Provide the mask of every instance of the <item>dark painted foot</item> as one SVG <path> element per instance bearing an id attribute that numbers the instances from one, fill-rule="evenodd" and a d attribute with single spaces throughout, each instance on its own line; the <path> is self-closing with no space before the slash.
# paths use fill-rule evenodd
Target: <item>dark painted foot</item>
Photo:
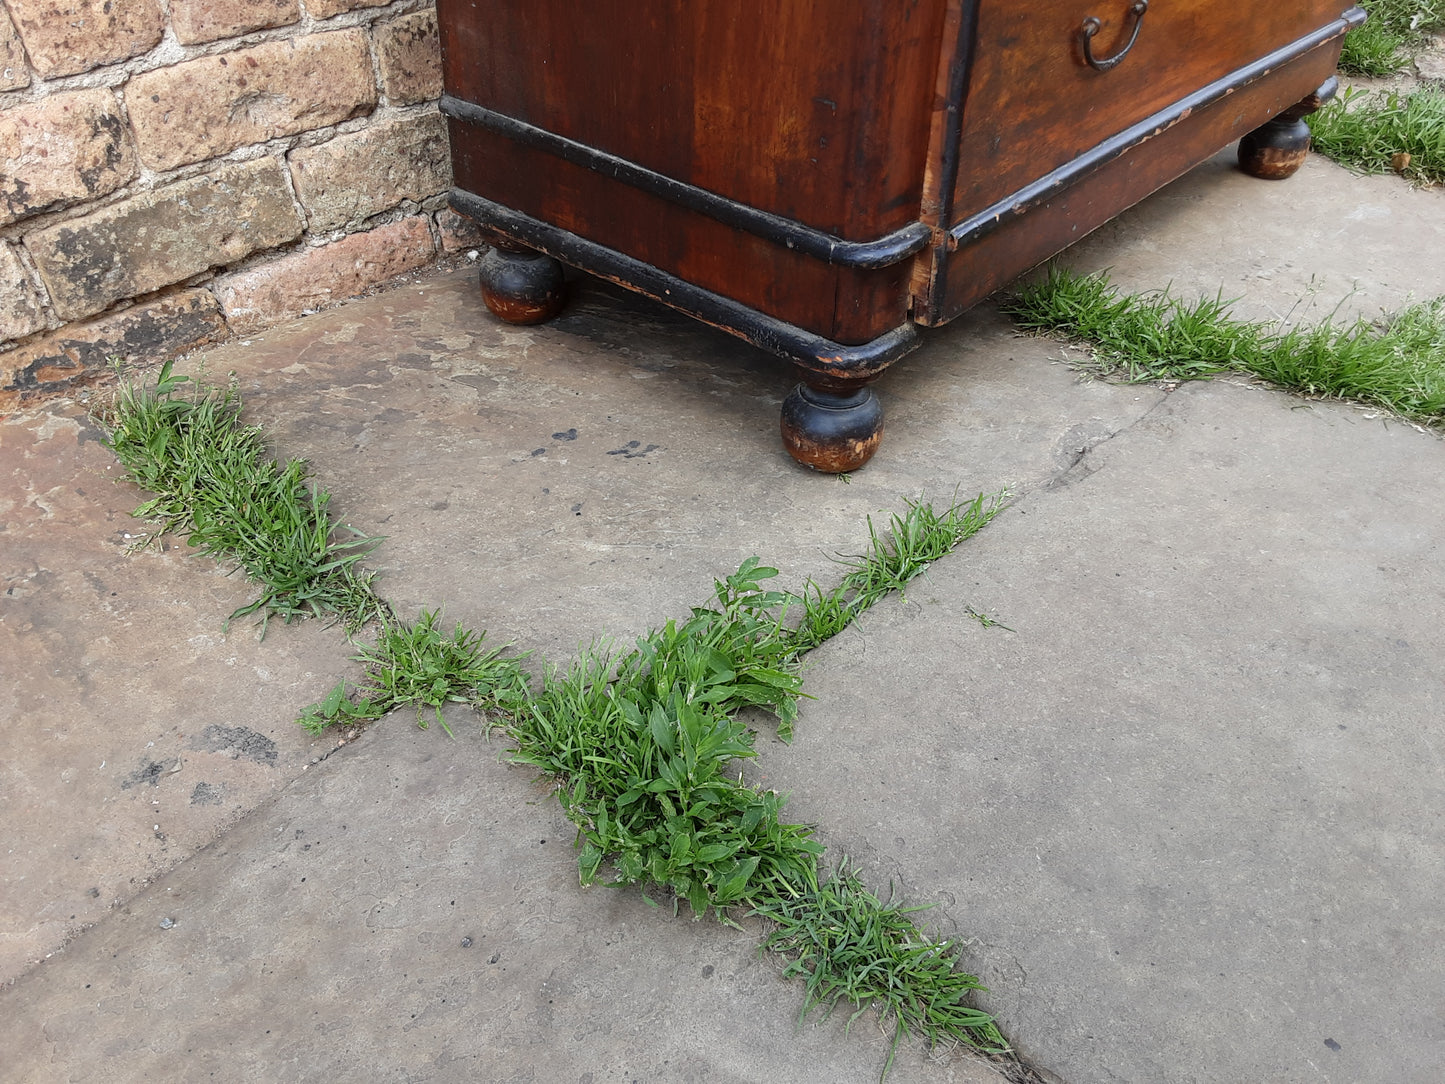
<path id="1" fill-rule="evenodd" d="M 505 322 L 521 325 L 537 324 L 554 318 L 562 309 L 565 299 L 562 265 L 550 256 L 528 249 L 494 245 L 483 257 L 480 263 L 480 287 L 483 298 L 489 310 Z"/>
<path id="2" fill-rule="evenodd" d="M 1332 77 L 1314 93 L 1241 139 L 1238 149 L 1239 162 L 1243 170 L 1252 176 L 1263 179 L 1278 180 L 1290 177 L 1301 167 L 1308 154 L 1311 140 L 1309 127 L 1302 118 L 1319 109 L 1336 95 L 1339 84 L 1337 77 Z"/>
<path id="3" fill-rule="evenodd" d="M 801 463 L 827 473 L 841 473 L 855 470 L 867 463 L 877 449 L 883 434 L 883 411 L 875 392 L 868 386 L 837 391 L 800 384 L 785 398 L 782 408 L 781 427 L 783 443 L 790 454 Z"/>

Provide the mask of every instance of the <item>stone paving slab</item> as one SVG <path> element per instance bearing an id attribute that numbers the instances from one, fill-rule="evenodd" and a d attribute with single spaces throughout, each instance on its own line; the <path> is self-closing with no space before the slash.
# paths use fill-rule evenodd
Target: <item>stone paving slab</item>
<path id="1" fill-rule="evenodd" d="M 263 642 L 249 619 L 225 629 L 226 616 L 253 598 L 242 581 L 173 540 L 135 552 L 146 528 L 130 515 L 145 495 L 117 479 L 119 468 L 83 408 L 64 404 L 0 423 L 0 821 L 0 984 L 8 983 L 213 839 L 333 747 L 336 739 L 312 740 L 294 722 L 297 707 L 319 698 L 336 680 L 352 650 L 338 631 L 317 625 L 273 626 Z"/>
<path id="2" fill-rule="evenodd" d="M 985 309 L 936 337 L 889 378 L 889 453 L 843 481 L 799 469 L 778 442 L 778 407 L 795 379 L 775 360 L 659 306 L 583 281 L 562 318 L 538 328 L 500 326 L 479 303 L 474 272 L 459 272 L 314 317 L 291 330 L 206 352 L 205 365 L 215 378 L 234 372 L 253 415 L 265 419 L 279 445 L 308 460 L 357 529 L 388 537 L 376 560 L 379 588 L 403 614 L 444 604 L 454 618 L 557 660 L 603 634 L 624 640 L 708 597 L 712 581 L 754 554 L 786 571 L 791 582 L 835 576 L 833 555 L 859 551 L 869 515 L 901 510 L 904 497 L 940 500 L 1044 482 L 1076 459 L 1081 448 L 1133 422 L 1162 398 L 1160 389 L 1115 387 L 1080 379 L 1049 341 L 1017 337 L 1010 322 Z"/>
<path id="3" fill-rule="evenodd" d="M 1437 900 L 1445 863 L 1445 629 L 1440 621 L 1445 515 L 1438 491 L 1445 453 L 1440 439 L 1339 406 L 1307 405 L 1278 393 L 1218 382 L 1184 386 L 1138 423 L 1090 451 L 1064 485 L 1032 493 L 919 584 L 816 652 L 793 748 L 764 750 L 761 781 L 792 794 L 791 811 L 826 827 L 831 841 L 923 898 L 942 901 L 960 936 L 975 939 L 993 1009 L 1025 1053 L 1069 1081 L 1435 1081 L 1445 1060 L 1441 981 L 1445 966 L 1445 914 Z M 1008 627 L 983 627 L 966 605 Z"/>
<path id="4" fill-rule="evenodd" d="M 1294 177 L 1282 182 L 1262 182 L 1238 171 L 1232 149 L 1226 150 L 1068 250 L 1064 261 L 1092 270 L 1108 268 L 1112 280 L 1126 290 L 1150 291 L 1165 288 L 1189 300 L 1222 294 L 1239 318 L 1265 321 L 1376 318 L 1383 312 L 1445 293 L 1445 186 L 1418 190 L 1394 175 L 1361 176 L 1314 155 Z"/>
<path id="5" fill-rule="evenodd" d="M 875 1081 L 887 1059 L 889 1040 L 866 1018 L 845 1038 L 845 1016 L 797 1028 L 802 989 L 779 978 L 777 964 L 758 958 L 758 930 L 738 931 L 647 906 L 635 891 L 578 888 L 571 831 L 554 800 L 533 785 L 531 773 L 498 763 L 499 750 L 454 716 L 458 742 L 392 718 L 297 781 L 261 815 L 250 817 L 44 969 L 36 969 L 8 993 L 0 1024 L 7 1079 L 28 1081 L 353 1079 L 402 1081 L 603 1082 L 643 1080 L 738 1084 L 767 1080 Z M 988 1065 L 957 1052 L 930 1060 L 918 1044 L 903 1045 L 890 1081 L 1005 1084 Z"/>

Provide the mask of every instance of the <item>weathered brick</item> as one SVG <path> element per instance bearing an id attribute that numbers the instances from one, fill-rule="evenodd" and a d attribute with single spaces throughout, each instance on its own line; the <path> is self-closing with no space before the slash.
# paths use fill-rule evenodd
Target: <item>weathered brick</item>
<path id="1" fill-rule="evenodd" d="M 24 240 L 49 291 L 56 313 L 66 321 L 96 313 L 118 300 L 144 294 L 185 279 L 201 271 L 230 264 L 254 252 L 297 239 L 303 228 L 277 159 L 265 158 L 212 171 L 206 175 L 168 185 L 74 220 L 36 231 Z"/>
<path id="2" fill-rule="evenodd" d="M 116 359 L 128 363 L 155 362 L 225 337 L 228 331 L 216 300 L 206 289 L 186 291 L 89 322 L 67 326 L 34 342 L 0 354 L 0 411 L 12 410 L 25 403 L 66 392 L 105 376 Z"/>
<path id="3" fill-rule="evenodd" d="M 362 30 L 351 29 L 273 42 L 214 56 L 207 56 L 136 76 L 126 88 L 126 100 L 143 162 L 154 169 L 167 169 L 224 154 L 238 147 L 337 123 L 372 110 L 377 98 L 368 49 Z"/>
<path id="4" fill-rule="evenodd" d="M 0 5 L 0 90 L 21 89 L 30 83 L 29 71 L 22 44 L 14 25 L 4 7 Z"/>
<path id="5" fill-rule="evenodd" d="M 268 263 L 218 279 L 214 286 L 232 331 L 243 334 L 359 294 L 370 287 L 405 272 L 428 264 L 435 254 L 426 216 L 412 216 L 367 232 L 353 234 L 331 244 L 282 257 Z"/>
<path id="6" fill-rule="evenodd" d="M 438 28 L 435 11 L 429 9 L 404 16 L 377 26 L 373 32 L 383 92 L 393 104 L 407 104 L 438 98 L 442 92 L 442 74 Z"/>
<path id="7" fill-rule="evenodd" d="M 299 0 L 170 0 L 170 11 L 172 26 L 179 41 L 185 44 L 208 42 L 255 30 L 292 24 L 300 20 Z"/>
<path id="8" fill-rule="evenodd" d="M 110 90 L 98 89 L 56 94 L 0 113 L 0 225 L 49 209 L 107 194 L 129 181 L 136 173 L 135 157 L 115 98 Z"/>
<path id="9" fill-rule="evenodd" d="M 160 42 L 164 29 L 164 19 L 157 0 L 6 0 L 34 68 L 44 78 L 76 74 L 142 54 Z"/>
<path id="10" fill-rule="evenodd" d="M 289 157 L 295 189 L 305 209 L 312 231 L 322 231 L 357 222 L 411 199 L 419 201 L 445 190 L 450 185 L 450 158 L 446 125 L 439 113 L 399 119 L 335 138 L 324 144 L 292 151 Z"/>
<path id="11" fill-rule="evenodd" d="M 30 334 L 44 327 L 45 317 L 39 301 L 30 285 L 17 253 L 9 244 L 0 243 L 0 341 L 19 338 Z"/>
<path id="12" fill-rule="evenodd" d="M 437 212 L 436 219 L 443 253 L 451 253 L 463 250 L 483 247 L 488 243 L 474 220 L 455 211 L 449 207 Z"/>
<path id="13" fill-rule="evenodd" d="M 313 17 L 320 19 L 328 18 L 334 15 L 361 8 L 370 8 L 384 6 L 392 0 L 306 0 L 306 8 Z"/>

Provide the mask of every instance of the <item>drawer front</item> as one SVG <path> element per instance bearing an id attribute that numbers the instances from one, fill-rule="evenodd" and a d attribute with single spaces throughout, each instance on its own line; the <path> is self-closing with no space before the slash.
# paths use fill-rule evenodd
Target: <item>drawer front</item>
<path id="1" fill-rule="evenodd" d="M 914 310 L 924 314 L 920 322 L 935 324 L 946 322 L 1084 236 L 1195 166 L 1232 141 L 1292 105 L 1327 80 L 1337 66 L 1338 42 L 1330 42 L 1278 67 L 1228 97 L 1196 110 L 1185 120 L 1129 150 L 1073 184 L 1042 197 L 1023 214 L 1005 217 L 995 229 L 972 238 L 952 252 L 940 252 L 927 285 L 914 284 L 915 296 L 925 298 Z"/>
<path id="2" fill-rule="evenodd" d="M 966 101 L 952 216 L 954 222 L 983 210 L 1131 126 L 1167 108 L 1180 99 L 1339 19 L 1352 6 L 1344 0 L 1271 0 L 1254 4 L 1213 0 L 1151 0 L 1142 18 L 1130 13 L 1134 0 L 1040 0 L 1025 4 L 1009 0 L 981 0 Z M 1083 27 L 1091 18 L 1099 23 L 1091 44 L 1096 60 L 1106 61 L 1129 48 L 1117 65 L 1101 72 L 1085 59 Z"/>

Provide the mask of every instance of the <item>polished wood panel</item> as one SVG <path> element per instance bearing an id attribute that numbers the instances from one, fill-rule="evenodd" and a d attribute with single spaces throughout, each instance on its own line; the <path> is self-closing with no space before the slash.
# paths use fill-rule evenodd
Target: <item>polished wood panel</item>
<path id="1" fill-rule="evenodd" d="M 685 4 L 608 0 L 564 4 L 542 0 L 438 0 L 448 93 L 746 204 L 763 208 L 849 240 L 870 240 L 917 219 L 932 108 L 932 87 L 940 56 L 945 0 L 689 0 Z"/>
<path id="2" fill-rule="evenodd" d="M 1272 0 L 1254 3 L 1221 3 L 1216 0 L 1151 0 L 1132 51 L 1112 71 L 1096 72 L 1083 60 L 1080 31 L 1086 17 L 1097 17 L 1103 25 L 1095 40 L 1099 51 L 1109 56 L 1127 43 L 1131 0 L 1036 0 L 1032 2 L 981 4 L 973 65 L 963 117 L 963 137 L 953 205 L 955 219 L 982 210 L 1039 177 L 1081 155 L 1115 133 L 1163 109 L 1189 93 L 1299 39 L 1308 32 L 1337 19 L 1349 5 L 1338 0 Z"/>
<path id="3" fill-rule="evenodd" d="M 1093 174 L 945 257 L 945 295 L 917 307 L 932 312 L 930 323 L 945 323 L 1107 222 L 1225 146 L 1301 100 L 1301 87 L 1318 86 L 1331 77 L 1340 48 L 1337 40 L 1319 48 L 1128 151 L 1106 169 Z"/>

